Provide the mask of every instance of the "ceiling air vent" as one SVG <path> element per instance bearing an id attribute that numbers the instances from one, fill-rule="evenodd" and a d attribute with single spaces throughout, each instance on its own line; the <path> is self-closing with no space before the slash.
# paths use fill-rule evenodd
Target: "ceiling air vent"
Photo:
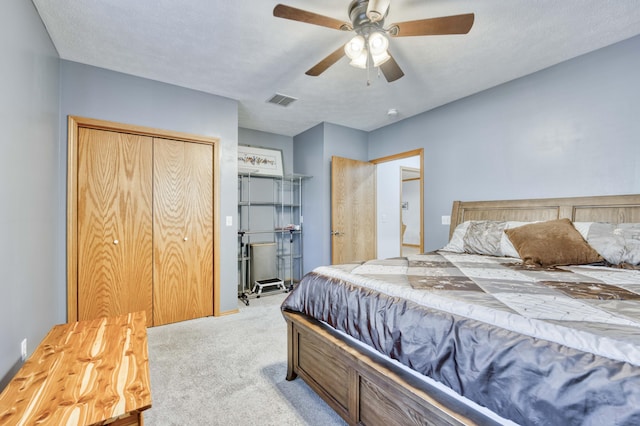
<path id="1" fill-rule="evenodd" d="M 296 98 L 285 95 L 276 93 L 273 97 L 268 100 L 267 101 L 267 102 L 285 107 L 289 106 L 292 103 L 298 99 Z"/>

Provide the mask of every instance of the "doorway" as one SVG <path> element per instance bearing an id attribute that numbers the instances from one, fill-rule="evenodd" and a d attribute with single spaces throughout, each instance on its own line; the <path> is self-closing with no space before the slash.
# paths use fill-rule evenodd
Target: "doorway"
<path id="1" fill-rule="evenodd" d="M 404 256 L 413 253 L 422 253 L 424 245 L 423 218 L 423 148 L 373 160 L 371 162 L 376 164 L 376 216 L 377 258 L 385 258 Z M 403 195 L 409 195 L 411 199 L 404 200 Z M 406 178 L 407 184 L 406 189 L 403 185 Z"/>
<path id="2" fill-rule="evenodd" d="M 379 258 L 397 257 L 402 255 L 401 195 L 402 176 L 401 167 L 411 168 L 419 171 L 419 199 L 412 204 L 419 218 L 417 244 L 417 252 L 423 252 L 424 243 L 423 196 L 423 148 L 365 162 L 341 157 L 332 157 L 331 174 L 331 250 L 332 264 L 359 262 Z"/>

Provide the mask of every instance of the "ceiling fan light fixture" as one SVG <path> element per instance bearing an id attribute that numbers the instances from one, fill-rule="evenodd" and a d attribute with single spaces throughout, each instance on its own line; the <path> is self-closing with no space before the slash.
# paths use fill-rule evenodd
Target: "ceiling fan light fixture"
<path id="1" fill-rule="evenodd" d="M 387 62 L 391 57 L 386 50 L 382 53 L 377 55 L 372 55 L 372 59 L 373 65 L 374 67 L 378 67 L 383 64 Z"/>
<path id="2" fill-rule="evenodd" d="M 366 54 L 364 37 L 360 35 L 355 35 L 350 41 L 345 44 L 345 53 L 349 58 L 353 60 L 360 56 L 364 53 Z"/>
<path id="3" fill-rule="evenodd" d="M 389 40 L 383 32 L 379 31 L 374 31 L 369 35 L 368 40 L 368 45 L 372 56 L 378 56 L 376 55 L 386 54 L 389 44 Z"/>
<path id="4" fill-rule="evenodd" d="M 350 60 L 350 65 L 357 68 L 365 69 L 367 68 L 368 60 L 368 53 L 366 49 L 361 50 L 361 54 L 356 57 L 352 58 L 351 62 Z"/>

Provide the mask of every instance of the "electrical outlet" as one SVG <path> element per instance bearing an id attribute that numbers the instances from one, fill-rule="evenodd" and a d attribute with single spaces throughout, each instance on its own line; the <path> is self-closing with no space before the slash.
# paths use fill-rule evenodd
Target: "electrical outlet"
<path id="1" fill-rule="evenodd" d="M 442 225 L 450 225 L 451 223 L 451 216 L 444 216 L 444 214 L 441 218 L 441 221 Z"/>
<path id="2" fill-rule="evenodd" d="M 21 357 L 22 361 L 26 361 L 27 357 L 27 338 L 24 338 L 21 343 Z"/>

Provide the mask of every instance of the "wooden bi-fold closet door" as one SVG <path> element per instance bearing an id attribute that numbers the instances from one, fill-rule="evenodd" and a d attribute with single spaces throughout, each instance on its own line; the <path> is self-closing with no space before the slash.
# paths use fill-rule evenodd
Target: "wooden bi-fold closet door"
<path id="1" fill-rule="evenodd" d="M 212 315 L 213 311 L 213 219 L 212 215 L 213 191 L 212 183 L 213 160 L 212 145 L 155 138 L 154 143 L 154 310 L 154 325 L 163 324 Z"/>
<path id="2" fill-rule="evenodd" d="M 145 310 L 147 314 L 147 323 L 151 326 L 152 316 L 153 249 L 152 194 L 153 145 L 150 137 L 80 127 L 78 141 L 77 179 L 78 183 L 77 218 L 78 288 L 78 321 Z"/>
<path id="3" fill-rule="evenodd" d="M 144 310 L 148 325 L 157 325 L 213 315 L 215 279 L 214 239 L 214 181 L 215 141 L 208 138 L 176 133 L 87 119 L 84 127 L 70 117 L 70 151 L 68 267 L 68 320 L 72 321 L 119 315 Z"/>

